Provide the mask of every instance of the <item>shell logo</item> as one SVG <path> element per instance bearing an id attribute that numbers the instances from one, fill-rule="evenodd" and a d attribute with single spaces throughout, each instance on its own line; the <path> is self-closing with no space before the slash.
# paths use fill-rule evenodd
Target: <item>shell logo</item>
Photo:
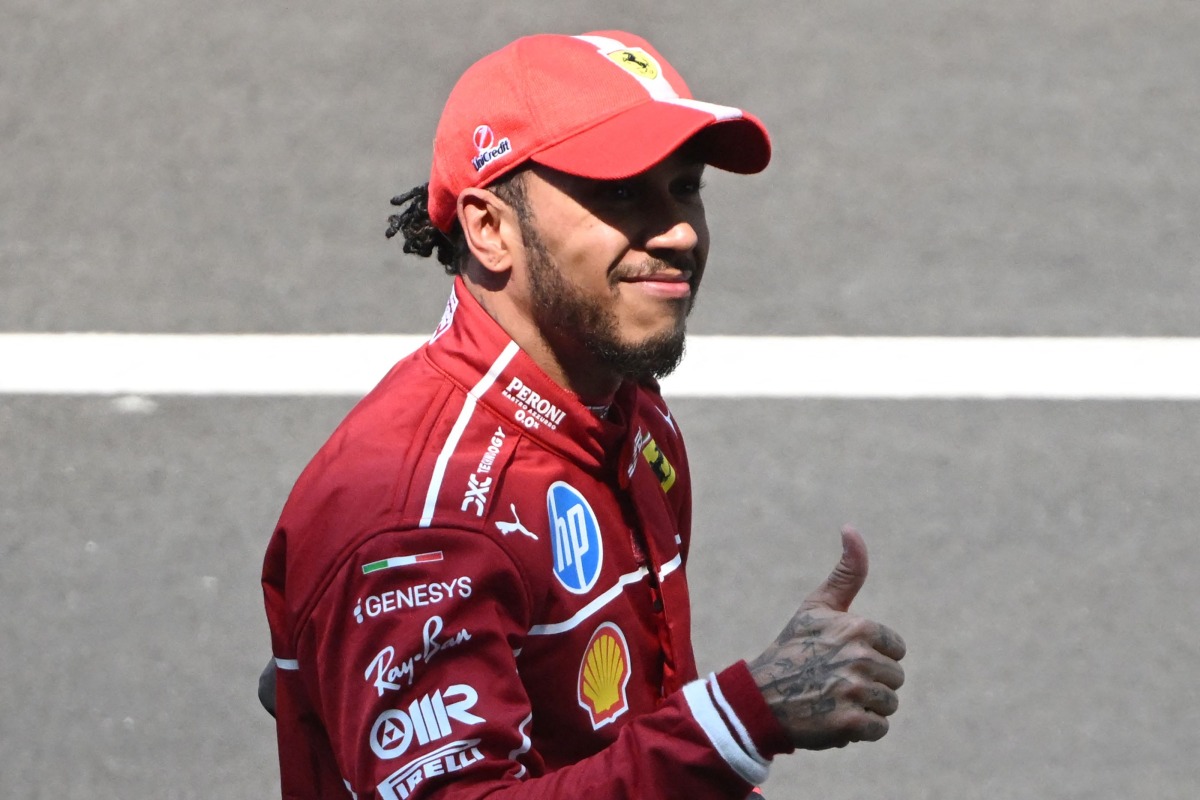
<path id="1" fill-rule="evenodd" d="M 588 712 L 593 728 L 597 729 L 612 722 L 629 709 L 626 688 L 630 678 L 629 649 L 624 633 L 614 623 L 606 622 L 598 626 L 585 649 L 581 663 L 578 684 L 578 704 Z"/>
<path id="2" fill-rule="evenodd" d="M 655 59 L 643 49 L 620 49 L 607 54 L 608 58 L 612 60 L 627 71 L 642 79 L 653 81 L 659 76 L 659 68 Z"/>

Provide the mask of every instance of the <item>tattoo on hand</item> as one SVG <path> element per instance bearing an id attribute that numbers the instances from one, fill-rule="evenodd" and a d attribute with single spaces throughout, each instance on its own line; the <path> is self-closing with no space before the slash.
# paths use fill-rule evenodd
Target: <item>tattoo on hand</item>
<path id="1" fill-rule="evenodd" d="M 827 715 L 835 711 L 836 699 L 831 694 L 834 687 L 844 681 L 836 672 L 850 662 L 846 660 L 835 660 L 845 645 L 840 645 L 825 652 L 818 652 L 818 640 L 816 634 L 810 633 L 800 645 L 805 654 L 803 658 L 781 657 L 771 663 L 770 674 L 779 676 L 761 685 L 764 692 L 774 692 L 787 701 L 788 717 L 811 717 Z M 804 699 L 804 695 L 814 695 L 809 699 Z"/>

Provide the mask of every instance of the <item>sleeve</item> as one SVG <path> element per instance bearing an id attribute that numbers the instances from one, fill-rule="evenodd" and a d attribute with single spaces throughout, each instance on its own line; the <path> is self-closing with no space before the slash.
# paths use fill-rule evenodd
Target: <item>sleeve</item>
<path id="1" fill-rule="evenodd" d="M 791 748 L 761 716 L 771 717 L 744 663 L 694 682 L 664 701 L 658 710 L 628 722 L 610 745 L 577 763 L 550 772 L 534 745 L 536 725 L 516 659 L 530 624 L 531 598 L 518 566 L 496 542 L 474 531 L 420 530 L 377 535 L 349 558 L 318 601 L 296 644 L 302 679 L 324 728 L 342 781 L 355 798 L 463 800 L 602 797 L 614 800 L 663 797 L 743 798 L 765 777 L 770 757 Z"/>

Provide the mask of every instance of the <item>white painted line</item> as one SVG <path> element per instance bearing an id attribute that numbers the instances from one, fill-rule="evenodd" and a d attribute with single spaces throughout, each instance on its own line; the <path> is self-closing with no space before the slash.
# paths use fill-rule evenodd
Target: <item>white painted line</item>
<path id="1" fill-rule="evenodd" d="M 329 335 L 182 335 L 89 333 L 81 334 L 0 334 L 0 393 L 131 395 L 361 395 L 371 388 L 395 361 L 419 347 L 428 337 L 419 336 Z"/>
<path id="2" fill-rule="evenodd" d="M 662 384 L 668 397 L 1060 399 L 1200 400 L 1200 338 L 948 338 L 692 336 L 683 365 Z M 369 390 L 394 362 L 421 345 L 427 337 L 415 335 L 304 335 L 28 334 L 0 334 L 0 394 L 107 395 L 358 396 Z"/>
<path id="3" fill-rule="evenodd" d="M 851 398 L 1114 399 L 1200 399 L 1200 339 L 1168 338 L 962 338 L 921 337 L 903 338 L 849 337 L 698 337 L 684 363 L 664 384 L 664 393 L 686 396 L 836 397 Z"/>

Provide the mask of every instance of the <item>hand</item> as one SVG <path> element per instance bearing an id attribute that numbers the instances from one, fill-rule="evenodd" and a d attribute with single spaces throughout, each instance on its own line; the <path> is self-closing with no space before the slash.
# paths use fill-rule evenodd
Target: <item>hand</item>
<path id="1" fill-rule="evenodd" d="M 795 747 L 814 750 L 842 747 L 851 742 L 880 739 L 888 732 L 888 717 L 898 709 L 897 689 L 904 683 L 904 671 L 898 663 L 907 650 L 901 637 L 885 626 L 848 613 L 850 605 L 867 578 L 868 564 L 866 545 L 856 529 L 842 528 L 843 556 L 829 577 L 805 599 L 794 616 L 772 645 L 748 665 L 775 716 L 787 730 Z"/>

